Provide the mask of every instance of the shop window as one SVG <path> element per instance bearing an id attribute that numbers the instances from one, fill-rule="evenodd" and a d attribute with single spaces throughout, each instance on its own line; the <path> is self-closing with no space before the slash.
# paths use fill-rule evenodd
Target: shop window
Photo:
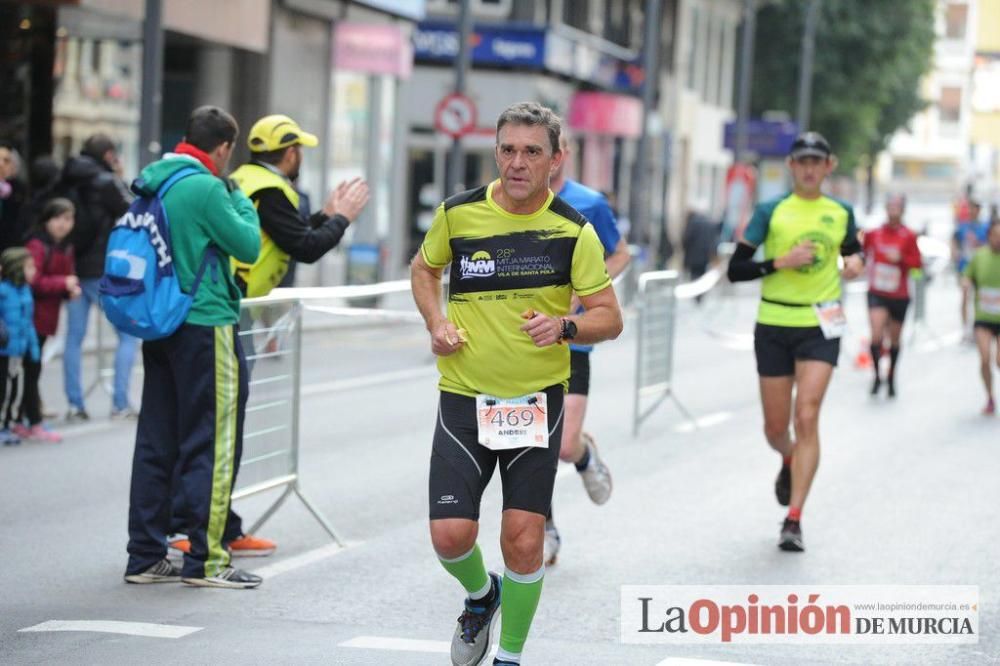
<path id="1" fill-rule="evenodd" d="M 511 13 L 513 0 L 470 0 L 471 13 L 475 16 L 508 17 Z M 427 10 L 432 13 L 436 12 L 452 14 L 457 14 L 459 10 L 459 0 L 427 0 Z"/>
<path id="2" fill-rule="evenodd" d="M 695 86 L 697 67 L 697 44 L 700 34 L 700 13 L 698 7 L 691 7 L 691 28 L 689 34 L 687 53 L 687 88 L 694 90 Z"/>
<path id="3" fill-rule="evenodd" d="M 585 31 L 589 31 L 590 4 L 590 0 L 563 0 L 562 7 L 563 7 L 562 18 L 563 22 L 572 27 Z"/>
<path id="4" fill-rule="evenodd" d="M 946 86 L 941 89 L 939 102 L 938 104 L 940 121 L 942 125 L 950 124 L 955 125 L 959 124 L 961 113 L 962 91 L 961 87 L 950 86 Z"/>
<path id="5" fill-rule="evenodd" d="M 966 35 L 968 16 L 968 5 L 965 3 L 950 3 L 945 10 L 945 36 L 949 39 L 953 39 L 960 40 L 965 39 Z"/>
<path id="6" fill-rule="evenodd" d="M 621 0 L 617 2 L 606 2 L 604 6 L 604 38 L 613 43 L 628 47 L 641 43 L 641 35 L 635 34 L 641 31 L 641 22 L 636 25 L 633 20 L 637 12 L 638 8 L 635 0 Z"/>
<path id="7" fill-rule="evenodd" d="M 922 171 L 924 178 L 931 180 L 949 180 L 954 178 L 956 174 L 956 165 L 949 163 L 938 163 L 930 162 L 923 165 Z"/>

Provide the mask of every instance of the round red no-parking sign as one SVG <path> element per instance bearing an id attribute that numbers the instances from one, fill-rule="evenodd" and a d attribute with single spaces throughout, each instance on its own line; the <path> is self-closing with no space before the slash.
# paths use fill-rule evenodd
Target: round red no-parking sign
<path id="1" fill-rule="evenodd" d="M 452 137 L 457 138 L 469 133 L 475 129 L 477 117 L 475 104 L 469 97 L 457 93 L 453 93 L 443 98 L 435 108 L 435 126 L 437 130 Z"/>

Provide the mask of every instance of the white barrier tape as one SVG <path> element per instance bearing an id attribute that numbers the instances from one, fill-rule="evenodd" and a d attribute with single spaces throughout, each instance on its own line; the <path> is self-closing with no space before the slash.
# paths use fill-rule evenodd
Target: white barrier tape
<path id="1" fill-rule="evenodd" d="M 411 312 L 387 310 L 368 308 L 337 307 L 331 306 L 306 305 L 304 309 L 311 311 L 338 316 L 359 317 L 366 317 L 384 320 L 420 323 L 424 321 L 419 312 Z"/>
<path id="2" fill-rule="evenodd" d="M 679 299 L 692 299 L 707 293 L 717 285 L 721 280 L 723 273 L 721 266 L 715 266 L 696 280 L 679 285 L 675 289 L 675 296 Z"/>
<path id="3" fill-rule="evenodd" d="M 268 295 L 250 299 L 245 299 L 241 302 L 246 305 L 255 305 L 296 300 L 317 300 L 352 299 L 372 297 L 410 291 L 410 280 L 397 280 L 367 285 L 345 285 L 328 287 L 282 288 L 272 290 Z"/>

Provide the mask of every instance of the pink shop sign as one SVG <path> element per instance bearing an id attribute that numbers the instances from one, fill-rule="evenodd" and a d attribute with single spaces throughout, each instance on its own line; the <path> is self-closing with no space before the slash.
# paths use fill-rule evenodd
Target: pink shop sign
<path id="1" fill-rule="evenodd" d="M 576 92 L 572 98 L 569 107 L 568 119 L 570 127 L 578 131 L 629 138 L 638 137 L 641 132 L 642 106 L 640 100 L 634 97 L 601 92 Z"/>
<path id="2" fill-rule="evenodd" d="M 354 71 L 371 74 L 391 75 L 400 78 L 408 78 L 412 72 L 413 62 L 413 50 L 409 39 L 399 27 L 391 25 L 357 23 L 342 21 L 334 25 L 333 65 L 335 69 Z"/>

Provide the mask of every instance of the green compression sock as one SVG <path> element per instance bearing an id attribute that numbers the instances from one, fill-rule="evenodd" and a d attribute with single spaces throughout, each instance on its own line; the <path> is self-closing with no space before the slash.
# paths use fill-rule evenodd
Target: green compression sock
<path id="1" fill-rule="evenodd" d="M 519 655 L 523 648 L 540 598 L 544 575 L 544 566 L 535 572 L 528 574 L 518 574 L 506 568 L 502 587 L 501 606 L 502 621 L 499 648 L 508 655 Z"/>
<path id="2" fill-rule="evenodd" d="M 481 598 L 490 592 L 491 582 L 484 565 L 482 554 L 477 543 L 469 552 L 462 556 L 451 560 L 439 557 L 440 562 L 447 571 L 461 583 L 472 599 Z"/>

